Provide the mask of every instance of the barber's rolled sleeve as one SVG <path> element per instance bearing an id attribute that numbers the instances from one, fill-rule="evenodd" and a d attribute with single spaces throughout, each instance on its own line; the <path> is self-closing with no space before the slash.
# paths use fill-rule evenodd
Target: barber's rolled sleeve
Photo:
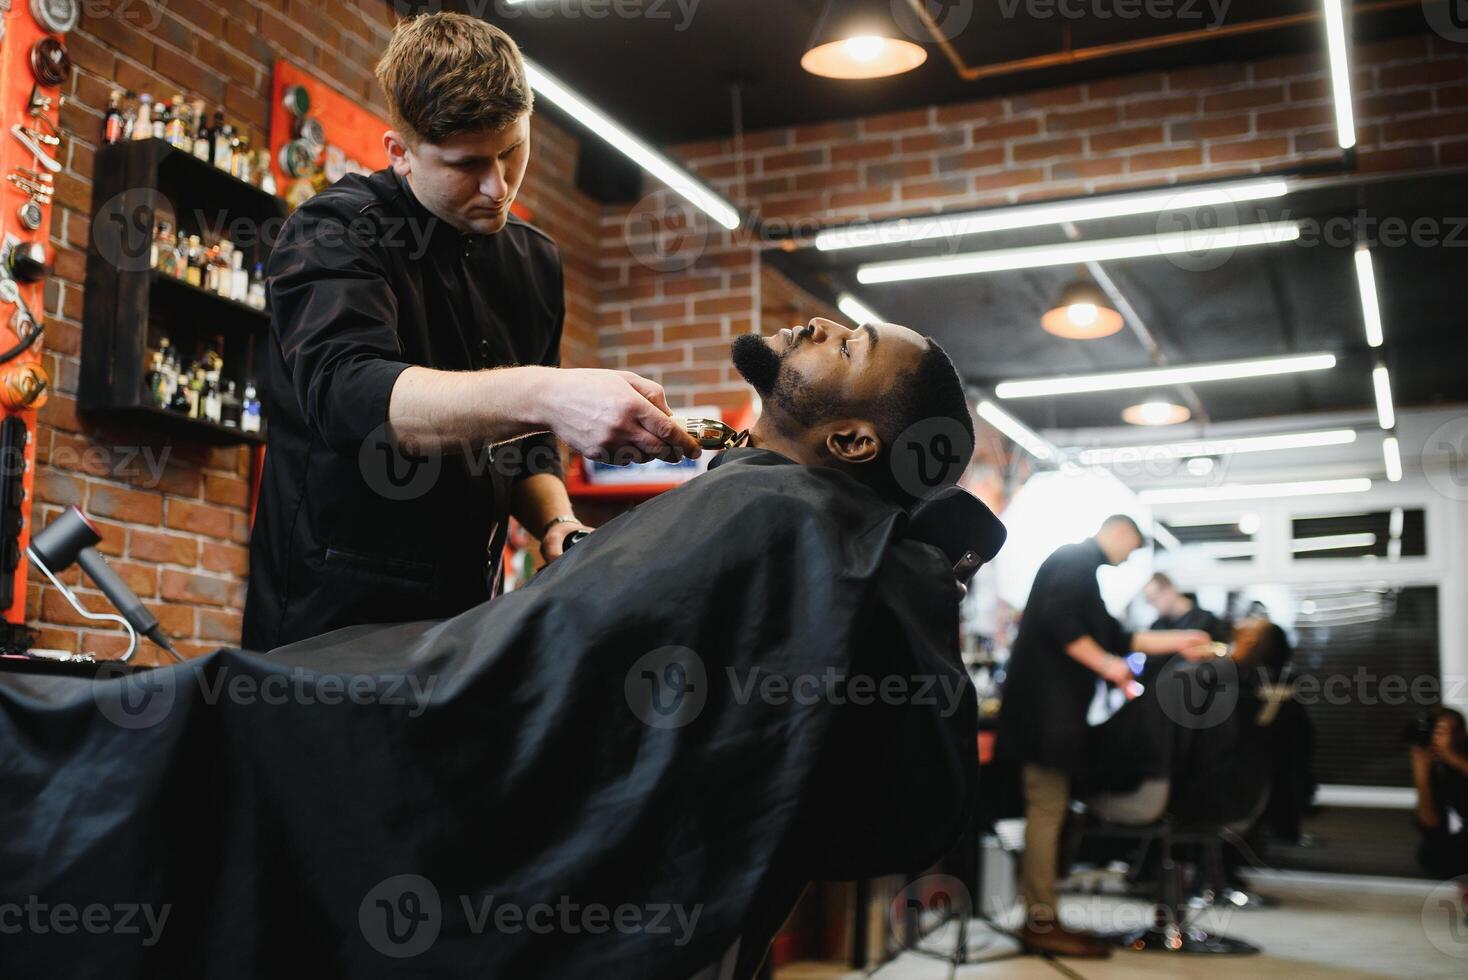
<path id="1" fill-rule="evenodd" d="M 269 282 L 273 329 L 306 422 L 327 444 L 342 452 L 355 453 L 372 432 L 386 423 L 391 393 L 398 377 L 407 368 L 397 330 L 397 302 L 371 240 L 363 234 L 363 220 L 348 222 L 336 216 L 311 214 L 309 203 L 289 221 L 271 255 Z"/>

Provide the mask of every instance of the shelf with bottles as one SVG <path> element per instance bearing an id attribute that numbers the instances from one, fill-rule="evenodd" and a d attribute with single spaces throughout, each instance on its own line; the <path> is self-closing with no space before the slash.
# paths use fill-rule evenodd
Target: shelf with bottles
<path id="1" fill-rule="evenodd" d="M 180 93 L 167 102 L 154 100 L 151 95 L 113 90 L 103 122 L 103 143 L 108 145 L 158 140 L 175 152 L 167 155 L 165 165 L 178 166 L 197 177 L 218 174 L 274 198 L 277 191 L 267 148 L 252 149 L 248 140 L 227 121 L 222 110 L 216 110 L 211 119 L 202 100 L 186 101 Z"/>
<path id="2" fill-rule="evenodd" d="M 185 302 L 201 305 L 200 315 L 208 315 L 210 307 L 251 314 L 262 323 L 268 321 L 266 289 L 263 262 L 258 259 L 248 265 L 246 253 L 226 237 L 208 244 L 199 234 L 184 235 L 176 231 L 167 219 L 161 217 L 155 226 L 149 261 L 156 283 L 163 283 L 167 289 L 178 289 Z"/>
<path id="3" fill-rule="evenodd" d="M 254 356 L 259 346 L 249 338 L 231 338 L 223 332 L 206 341 L 197 329 L 184 332 L 182 340 L 159 330 L 150 330 L 148 368 L 142 380 L 140 406 L 150 412 L 166 411 L 181 421 L 195 422 L 214 429 L 210 437 L 234 436 L 239 441 L 263 441 L 264 422 L 257 387 L 252 375 Z M 238 367 L 243 357 L 244 369 Z"/>

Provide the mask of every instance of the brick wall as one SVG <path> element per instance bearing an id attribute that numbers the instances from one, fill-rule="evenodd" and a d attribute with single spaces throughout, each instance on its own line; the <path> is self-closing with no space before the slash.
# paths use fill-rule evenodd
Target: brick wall
<path id="1" fill-rule="evenodd" d="M 61 113 L 66 171 L 59 175 L 50 231 L 56 272 L 47 285 L 46 367 L 54 381 L 53 394 L 39 417 L 33 526 L 44 526 L 64 506 L 75 503 L 93 516 L 105 536 L 100 548 L 190 656 L 239 640 L 246 574 L 251 450 L 173 444 L 149 432 L 79 417 L 76 406 L 92 163 L 109 91 L 114 88 L 200 98 L 246 130 L 253 146 L 265 146 L 273 62 L 281 58 L 301 64 L 381 113 L 385 110 L 370 71 L 392 30 L 393 6 L 383 0 L 176 0 L 145 4 L 130 0 L 91 0 L 67 42 L 76 66 Z M 576 139 L 538 116 L 533 129 L 534 164 L 521 196 L 538 224 L 558 240 L 566 262 L 568 318 L 563 356 L 569 365 L 596 365 L 597 206 L 574 190 Z M 110 655 L 125 646 L 122 633 L 92 630 L 38 574 L 27 588 L 27 623 L 38 630 L 40 646 Z M 110 608 L 74 568 L 64 577 L 94 612 Z M 144 642 L 137 655 L 142 662 L 157 662 L 156 650 Z"/>
<path id="2" fill-rule="evenodd" d="M 979 101 L 747 134 L 738 153 L 728 139 L 686 144 L 673 149 L 695 173 L 764 221 L 807 231 L 821 224 L 946 211 L 1311 166 L 1339 160 L 1327 67 L 1323 53 L 1139 75 Z M 1468 47 L 1423 34 L 1359 47 L 1354 54 L 1359 167 L 1364 170 L 1398 170 L 1468 163 Z M 703 395 L 703 375 L 684 385 L 683 366 L 712 353 L 700 341 L 678 351 L 667 328 L 694 314 L 666 299 L 702 273 L 696 269 L 643 277 L 629 267 L 628 243 L 605 230 L 630 224 L 626 209 L 604 218 L 602 268 L 618 291 L 602 304 L 601 341 L 605 362 L 660 371 L 673 400 Z M 765 245 L 749 230 L 716 237 L 721 261 L 736 263 L 738 247 L 756 255 Z M 748 294 L 744 310 L 729 301 L 724 315 L 741 324 L 761 311 L 760 297 Z"/>

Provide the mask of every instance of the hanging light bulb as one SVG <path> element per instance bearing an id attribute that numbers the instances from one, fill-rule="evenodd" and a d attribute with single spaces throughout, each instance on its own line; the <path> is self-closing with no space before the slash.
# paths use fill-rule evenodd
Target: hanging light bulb
<path id="1" fill-rule="evenodd" d="M 1048 332 L 1063 338 L 1085 340 L 1109 336 L 1119 331 L 1123 325 L 1122 317 L 1111 305 L 1104 292 L 1094 283 L 1088 280 L 1076 280 L 1064 287 L 1055 305 L 1042 316 L 1041 325 Z"/>
<path id="2" fill-rule="evenodd" d="M 1148 401 L 1126 408 L 1123 412 L 1123 419 L 1130 424 L 1145 426 L 1161 426 L 1178 424 L 1188 421 L 1191 417 L 1190 410 L 1182 405 L 1158 399 Z"/>
<path id="3" fill-rule="evenodd" d="M 862 79 L 892 76 L 913 70 L 925 62 L 928 52 L 904 33 L 894 20 L 889 0 L 828 0 L 801 61 L 802 67 L 810 73 L 834 79 Z"/>

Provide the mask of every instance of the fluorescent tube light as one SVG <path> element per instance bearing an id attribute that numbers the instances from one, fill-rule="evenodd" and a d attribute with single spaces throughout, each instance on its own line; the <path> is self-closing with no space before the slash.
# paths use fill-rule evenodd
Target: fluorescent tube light
<path id="1" fill-rule="evenodd" d="M 1403 477 L 1403 468 L 1398 438 L 1390 435 L 1384 438 L 1382 446 L 1387 478 L 1391 483 L 1400 482 Z"/>
<path id="2" fill-rule="evenodd" d="M 1313 354 L 1176 367 L 1152 368 L 1121 372 L 1001 382 L 995 389 L 995 395 L 1004 399 L 1050 396 L 1161 387 L 1227 380 L 1234 380 L 1329 369 L 1335 367 L 1336 359 L 1333 354 Z"/>
<path id="3" fill-rule="evenodd" d="M 1358 436 L 1354 429 L 1337 429 L 1312 432 L 1280 434 L 1250 437 L 1207 439 L 1180 442 L 1100 448 L 1080 451 L 1077 458 L 1083 465 L 1106 465 L 1118 462 L 1133 462 L 1141 460 L 1182 459 L 1333 446 L 1353 443 Z"/>
<path id="4" fill-rule="evenodd" d="M 979 403 L 977 409 L 978 415 L 1036 458 L 1042 460 L 1052 459 L 1056 454 L 1055 448 L 1047 441 L 993 403 L 986 400 Z"/>
<path id="5" fill-rule="evenodd" d="M 1140 491 L 1139 496 L 1144 503 L 1151 505 L 1278 498 L 1365 492 L 1372 488 L 1372 480 L 1365 478 L 1344 479 L 1265 484 L 1227 484 L 1216 487 L 1192 487 L 1146 490 Z"/>
<path id="6" fill-rule="evenodd" d="M 1183 210 L 1203 206 L 1215 206 L 1284 196 L 1289 189 L 1285 180 L 1277 178 L 1262 179 L 1051 203 L 1023 205 L 962 214 L 914 217 L 822 231 L 814 238 L 818 250 L 835 250 L 902 243 L 1109 218 Z"/>
<path id="7" fill-rule="evenodd" d="M 1345 30 L 1345 17 L 1341 0 L 1324 0 L 1325 24 L 1339 145 L 1343 149 L 1348 149 L 1356 145 L 1356 134 L 1351 83 L 1351 74 Z"/>
<path id="8" fill-rule="evenodd" d="M 1380 348 L 1384 341 L 1381 313 L 1372 257 L 1369 247 L 1363 245 L 1358 247 L 1355 253 L 1355 264 L 1367 341 L 1371 348 Z"/>
<path id="9" fill-rule="evenodd" d="M 1385 365 L 1379 363 L 1373 371 L 1373 384 L 1380 427 L 1384 430 L 1390 430 L 1394 428 L 1396 419 L 1392 395 L 1389 373 Z"/>
<path id="10" fill-rule="evenodd" d="M 739 227 L 741 220 L 738 212 L 733 206 L 688 172 L 637 138 L 577 93 L 527 57 L 524 62 L 528 79 L 534 90 L 621 152 L 670 188 L 692 203 L 725 229 L 732 230 Z"/>
<path id="11" fill-rule="evenodd" d="M 839 310 L 859 326 L 868 323 L 880 323 L 885 322 L 880 316 L 852 295 L 848 293 L 843 293 L 838 298 L 837 305 Z"/>
<path id="12" fill-rule="evenodd" d="M 1065 243 L 963 253 L 959 255 L 872 263 L 857 267 L 857 281 L 867 284 L 962 275 L 972 275 L 1060 265 L 1069 265 L 1230 249 L 1294 241 L 1300 237 L 1300 225 L 1294 221 L 1221 228 L 1207 232 L 1188 231 L 1113 239 L 1087 240 Z"/>
<path id="13" fill-rule="evenodd" d="M 1378 542 L 1378 536 L 1371 532 L 1362 532 L 1307 538 L 1297 538 L 1292 540 L 1292 552 L 1301 553 L 1366 548 L 1374 548 Z"/>

